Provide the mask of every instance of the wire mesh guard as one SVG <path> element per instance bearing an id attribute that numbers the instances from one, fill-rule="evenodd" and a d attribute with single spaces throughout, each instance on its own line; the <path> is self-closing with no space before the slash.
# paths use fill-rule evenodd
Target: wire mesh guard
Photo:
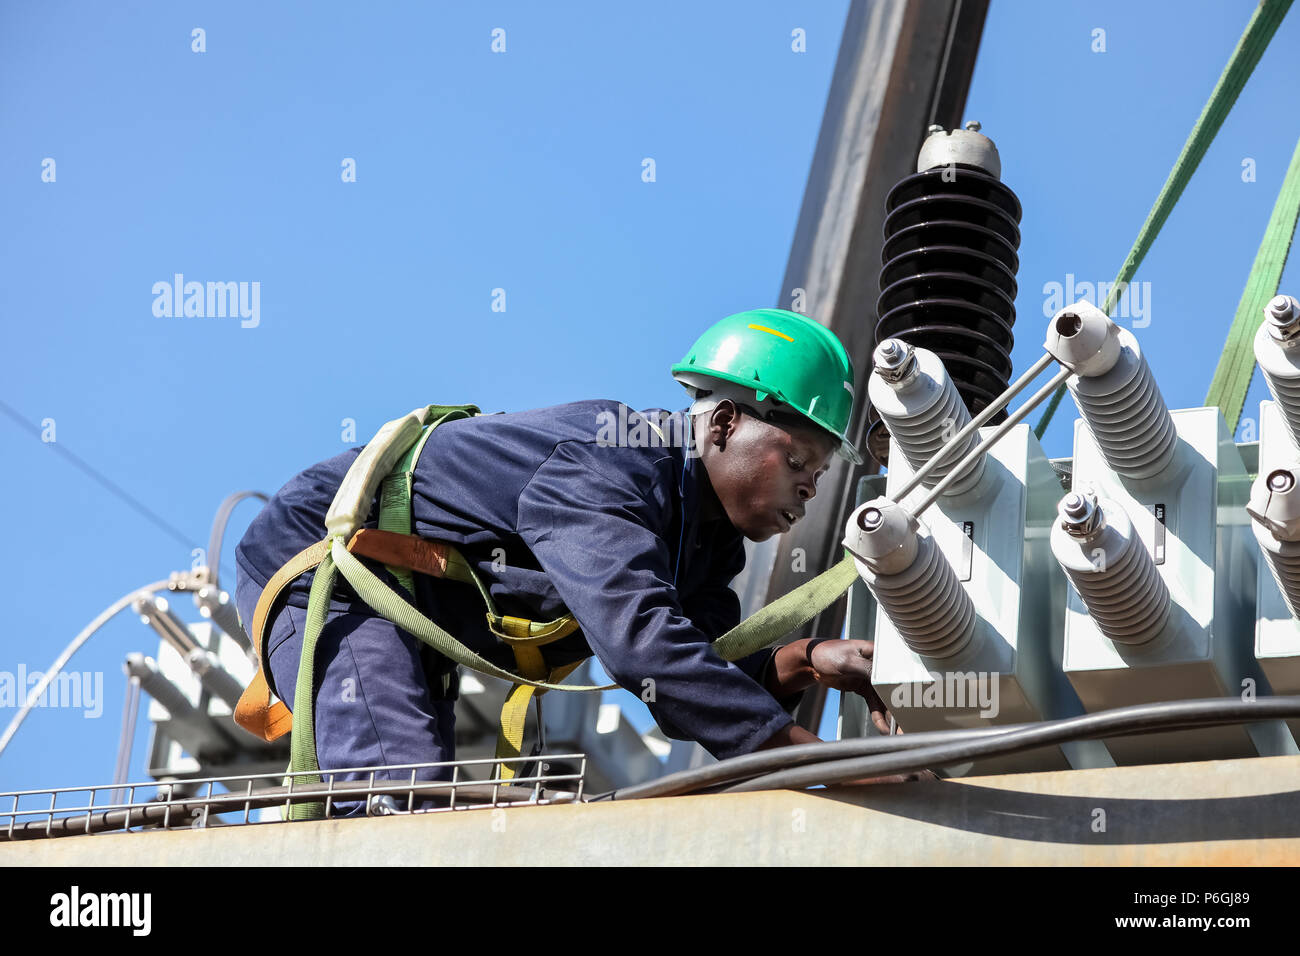
<path id="1" fill-rule="evenodd" d="M 288 808 L 295 803 L 324 802 L 326 818 L 337 814 L 340 804 L 354 805 L 348 816 L 365 817 L 582 802 L 587 759 L 585 754 L 565 753 L 497 759 L 480 759 L 284 773 L 281 786 L 256 786 L 269 779 L 265 773 L 169 781 L 0 792 L 0 842 L 112 832 L 205 828 L 288 821 Z M 503 766 L 514 766 L 517 775 L 508 779 L 502 776 Z M 351 780 L 337 779 L 345 775 L 361 775 Z M 321 782 L 302 782 L 314 776 Z M 474 779 L 485 772 L 488 779 Z"/>

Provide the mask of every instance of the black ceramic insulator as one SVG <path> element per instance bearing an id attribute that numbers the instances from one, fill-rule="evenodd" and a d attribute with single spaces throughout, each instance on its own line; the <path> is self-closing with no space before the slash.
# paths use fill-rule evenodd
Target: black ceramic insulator
<path id="1" fill-rule="evenodd" d="M 928 170 L 902 179 L 887 195 L 875 344 L 892 337 L 934 352 L 941 358 L 965 405 L 975 415 L 1005 390 L 1010 382 L 1021 206 L 1014 192 L 999 180 L 978 167 L 955 165 Z M 887 465 L 889 432 L 872 409 L 867 441 L 872 456 Z M 990 420 L 993 425 L 1006 419 L 1004 409 Z"/>

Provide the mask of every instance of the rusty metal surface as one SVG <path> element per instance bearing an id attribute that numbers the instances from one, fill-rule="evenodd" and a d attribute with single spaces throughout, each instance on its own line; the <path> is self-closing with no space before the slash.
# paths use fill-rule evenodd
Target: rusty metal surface
<path id="1" fill-rule="evenodd" d="M 108 834 L 0 846 L 0 865 L 250 865 L 272 859 L 287 865 L 918 865 L 1300 865 L 1300 756 L 1015 775 L 813 792 L 775 792 L 687 797 L 583 805 L 527 806 L 482 811 L 126 835 Z"/>

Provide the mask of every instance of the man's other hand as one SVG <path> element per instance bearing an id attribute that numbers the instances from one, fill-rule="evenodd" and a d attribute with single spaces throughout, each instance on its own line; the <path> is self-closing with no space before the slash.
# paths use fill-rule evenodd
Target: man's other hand
<path id="1" fill-rule="evenodd" d="M 887 709 L 871 683 L 874 644 L 870 641 L 825 639 L 809 642 L 808 659 L 816 680 L 827 687 L 844 692 L 857 693 L 867 701 L 873 725 L 884 735 L 891 733 Z"/>

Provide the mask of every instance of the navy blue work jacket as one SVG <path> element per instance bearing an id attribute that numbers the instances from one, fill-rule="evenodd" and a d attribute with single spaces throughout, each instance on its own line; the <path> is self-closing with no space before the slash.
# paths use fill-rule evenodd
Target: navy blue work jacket
<path id="1" fill-rule="evenodd" d="M 723 661 L 709 643 L 740 621 L 740 602 L 728 585 L 745 564 L 743 537 L 726 518 L 701 521 L 701 497 L 710 494 L 699 458 L 688 452 L 689 419 L 685 411 L 631 410 L 615 401 L 598 400 L 448 422 L 433 431 L 417 463 L 413 492 L 413 529 L 419 536 L 453 543 L 487 583 L 500 612 L 546 621 L 571 611 L 581 629 L 544 650 L 552 667 L 594 653 L 613 681 L 642 698 L 667 736 L 697 741 L 718 759 L 749 752 L 792 722 L 788 712 L 799 696 L 778 703 L 761 685 L 773 654 L 767 649 L 735 663 Z M 291 478 L 256 517 L 235 551 L 240 570 L 261 585 L 298 551 L 324 537 L 324 516 L 342 479 L 360 449 L 354 447 Z M 416 604 L 444 628 L 483 655 L 513 670 L 513 655 L 486 627 L 482 597 L 473 586 L 416 575 Z M 332 608 L 362 610 L 341 576 Z M 310 575 L 294 583 L 287 601 L 305 608 Z M 637 420 L 640 415 L 660 425 L 666 441 Z"/>

